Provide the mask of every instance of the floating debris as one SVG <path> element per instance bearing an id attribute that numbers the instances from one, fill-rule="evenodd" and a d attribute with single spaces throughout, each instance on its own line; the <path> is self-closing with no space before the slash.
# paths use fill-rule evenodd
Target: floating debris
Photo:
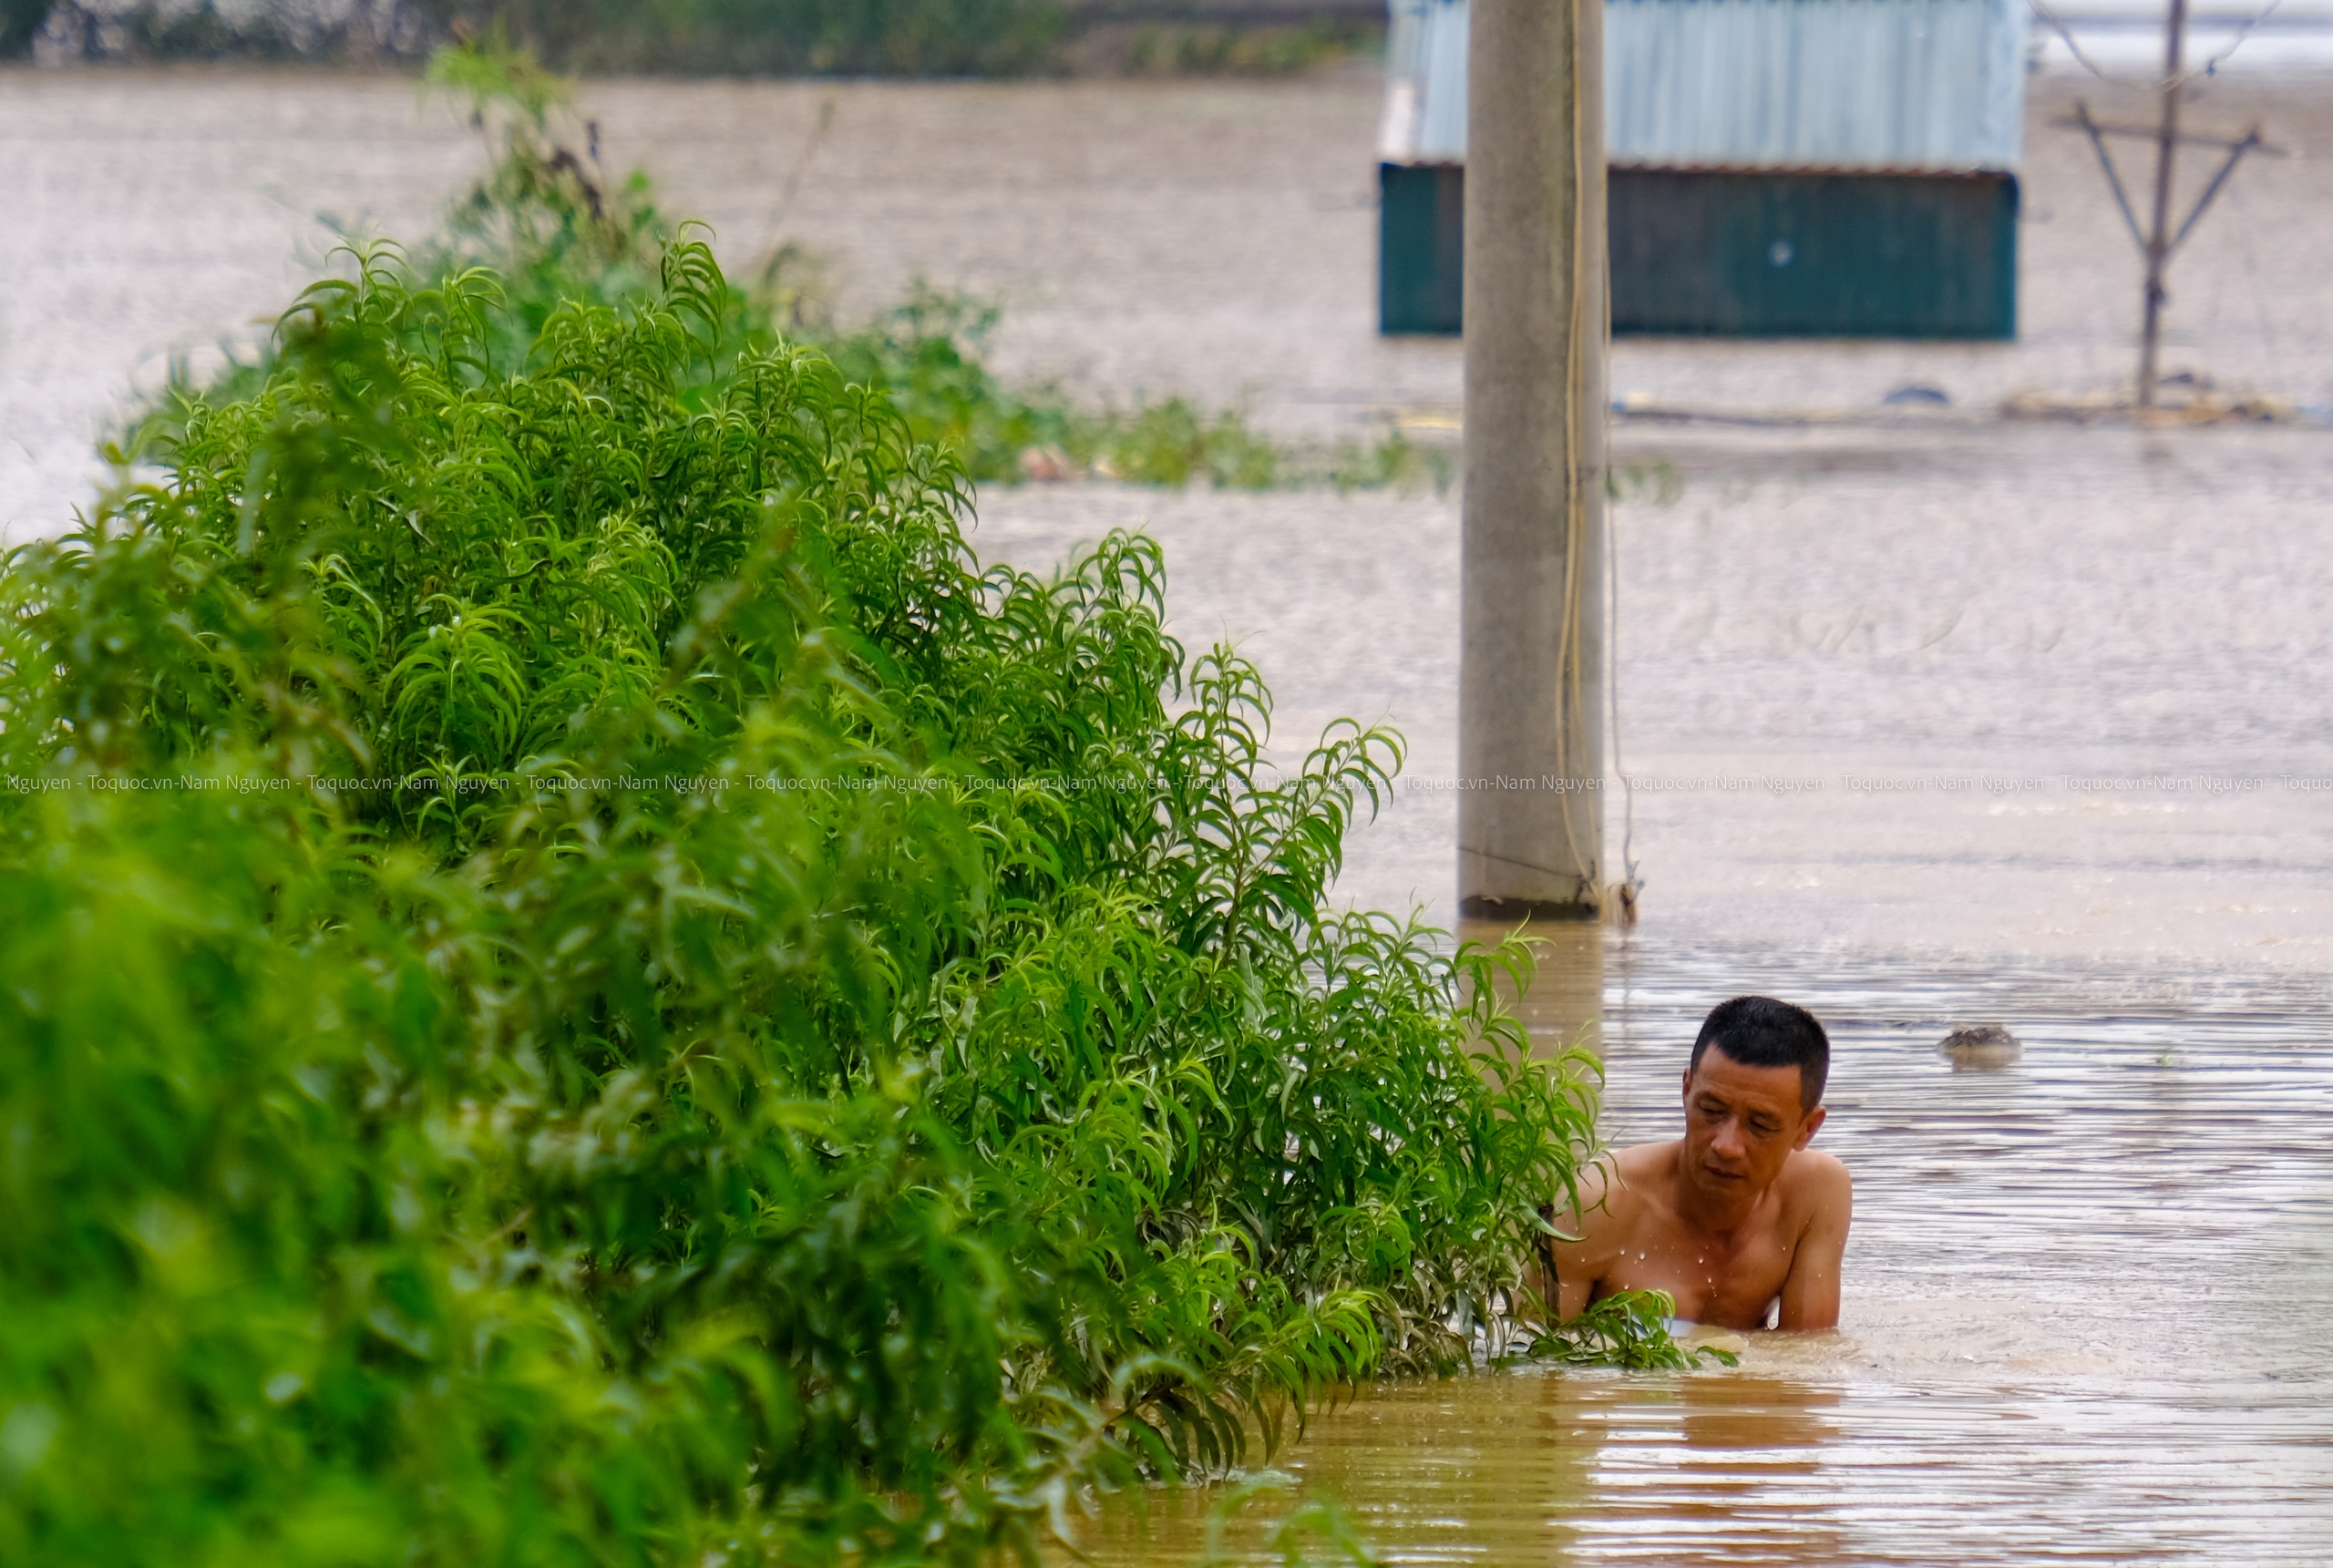
<path id="1" fill-rule="evenodd" d="M 2303 409 L 2287 399 L 2266 395 L 2226 396 L 2213 387 L 2207 378 L 2185 373 L 2162 378 L 2163 398 L 2155 407 L 2136 407 L 2127 392 L 2096 390 L 2078 395 L 2034 389 L 2011 395 L 1999 407 L 2003 418 L 2058 420 L 2081 424 L 2128 423 L 2150 425 L 2246 423 L 2289 424 L 2308 422 Z"/>
<path id="2" fill-rule="evenodd" d="M 1996 1071 L 2009 1066 L 2022 1058 L 2022 1045 L 2004 1026 L 1989 1024 L 1956 1029 L 1940 1042 L 1938 1051 L 1950 1061 L 1955 1071 Z"/>

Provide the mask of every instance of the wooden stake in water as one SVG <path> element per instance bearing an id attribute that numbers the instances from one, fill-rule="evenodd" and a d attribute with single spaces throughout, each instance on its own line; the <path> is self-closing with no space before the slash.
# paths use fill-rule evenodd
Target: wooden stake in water
<path id="1" fill-rule="evenodd" d="M 2179 102 L 2183 90 L 2184 34 L 2186 14 L 2186 0 L 2170 0 L 2166 34 L 2165 66 L 2162 92 L 2152 218 L 2145 248 L 2146 269 L 2143 319 L 2136 399 L 2139 407 L 2154 407 L 2159 380 L 2158 359 L 2161 315 L 2166 294 L 2163 277 L 2173 241 L 2169 225 L 2175 149 L 2179 139 Z"/>
<path id="2" fill-rule="evenodd" d="M 1602 856 L 1604 623 L 1605 344 L 1608 331 L 1602 84 L 1602 0 L 1473 0 L 1470 23 L 1465 271 L 1465 483 L 1462 538 L 1459 890 L 1465 914 L 1496 919 L 1593 917 L 1607 896 Z"/>

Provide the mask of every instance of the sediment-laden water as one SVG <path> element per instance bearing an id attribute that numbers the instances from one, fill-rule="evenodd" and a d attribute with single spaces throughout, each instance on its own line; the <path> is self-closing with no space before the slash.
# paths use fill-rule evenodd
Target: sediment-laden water
<path id="1" fill-rule="evenodd" d="M 2333 1078 L 2325 1069 L 2324 996 L 2314 987 L 2045 968 L 1827 965 L 1769 948 L 1694 949 L 1573 935 L 1559 946 L 1558 984 L 1575 998 L 1601 956 L 1611 1135 L 1622 1142 L 1674 1134 L 1680 1071 L 1699 1015 L 1721 995 L 1763 989 L 1809 1003 L 1827 1020 L 1836 1052 L 1822 1143 L 1849 1163 L 1857 1185 L 1842 1328 L 1836 1334 L 1751 1337 L 1740 1368 L 1668 1375 L 1523 1370 L 1368 1390 L 1273 1460 L 1290 1483 L 1238 1509 L 1221 1539 L 1237 1560 L 1264 1562 L 1264 1526 L 1309 1496 L 1334 1496 L 1390 1563 L 1523 1564 L 2216 1563 L 2271 1565 L 2333 1563 L 2333 1359 L 2324 1327 L 2333 1287 Z M 1078 1532 L 1081 1546 L 1108 1563 L 1187 1563 L 1201 1550 L 1219 1491 L 1113 1501 Z M 1957 1071 L 1934 1048 L 1953 1024 L 2006 1020 L 2025 1044 L 2022 1061 L 1999 1072 Z"/>
<path id="2" fill-rule="evenodd" d="M 1000 300 L 1007 313 L 993 345 L 1002 368 L 1105 402 L 1184 393 L 1211 405 L 1244 400 L 1264 426 L 1301 436 L 1369 435 L 1392 415 L 1455 415 L 1461 379 L 1456 342 L 1376 334 L 1376 133 L 1382 81 L 1358 67 L 1295 81 L 953 83 L 591 81 L 580 93 L 612 176 L 642 166 L 659 178 L 668 212 L 709 220 L 724 264 L 749 276 L 780 246 L 798 247 L 797 282 L 818 281 L 846 317 L 896 303 L 917 276 Z M 483 159 L 479 140 L 445 102 L 425 103 L 411 78 L 243 68 L 0 70 L 0 535 L 53 533 L 87 488 L 91 441 L 118 419 L 129 381 L 154 386 L 171 357 L 250 339 L 306 278 L 337 233 L 416 235 Z M 2014 343 L 1623 341 L 1611 366 L 1614 396 L 1698 409 L 1875 411 L 1889 390 L 1913 383 L 1948 394 L 1956 412 L 1985 412 L 2016 391 L 2110 392 L 2132 374 L 2142 268 L 2083 135 L 2060 123 L 2078 100 L 2109 118 L 2150 113 L 2143 84 L 2072 74 L 2033 78 L 2021 179 L 2020 339 Z M 2254 68 L 2279 56 L 2248 53 L 2194 88 L 2185 123 L 2199 133 L 2240 135 L 2256 122 L 2288 157 L 2248 160 L 2181 251 L 2171 275 L 2164 367 L 2306 405 L 2333 405 L 2333 277 L 2318 261 L 2333 231 L 2333 100 L 2325 75 Z M 2182 200 L 2199 191 L 2212 167 L 2200 154 L 2183 165 Z"/>

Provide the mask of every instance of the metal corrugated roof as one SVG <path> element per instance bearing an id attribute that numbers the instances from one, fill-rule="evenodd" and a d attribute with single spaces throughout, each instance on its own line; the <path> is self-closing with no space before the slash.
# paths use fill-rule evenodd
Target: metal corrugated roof
<path id="1" fill-rule="evenodd" d="M 1607 0 L 1606 28 L 1607 149 L 1613 161 L 1657 166 L 1881 169 L 1931 170 L 2015 169 L 2021 151 L 2025 67 L 2025 0 Z M 1466 0 L 1392 0 L 1388 91 L 1380 149 L 1389 162 L 1457 162 L 1465 159 Z"/>
<path id="2" fill-rule="evenodd" d="M 1392 0 L 1387 52 L 1388 87 L 1381 135 L 1381 152 L 1388 161 L 1409 163 L 1460 162 L 1465 159 L 1469 0 Z"/>

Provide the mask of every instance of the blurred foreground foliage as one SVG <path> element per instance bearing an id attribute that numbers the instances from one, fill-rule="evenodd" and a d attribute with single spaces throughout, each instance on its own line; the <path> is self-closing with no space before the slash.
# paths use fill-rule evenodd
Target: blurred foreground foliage
<path id="1" fill-rule="evenodd" d="M 1331 903 L 1347 825 L 1384 796 L 1400 754 L 1389 733 L 1340 724 L 1290 773 L 1268 762 L 1269 697 L 1256 671 L 1226 649 L 1194 658 L 1165 633 L 1157 547 L 1115 534 L 1051 578 L 978 565 L 962 537 L 971 490 L 956 450 L 919 438 L 902 399 L 766 326 L 698 241 L 654 233 L 549 155 L 497 174 L 567 193 L 492 192 L 442 253 L 364 250 L 283 317 L 269 359 L 148 419 L 119 485 L 67 537 L 13 552 L 0 588 L 0 1562 L 351 1565 L 968 1563 L 1033 1545 L 1097 1486 L 1223 1470 L 1354 1378 L 1465 1365 L 1475 1334 L 1531 1306 L 1518 1287 L 1549 1194 L 1566 1191 L 1592 1136 L 1592 1063 L 1536 1060 L 1495 998 L 1528 958 Z M 493 239 L 508 272 L 456 253 Z"/>

